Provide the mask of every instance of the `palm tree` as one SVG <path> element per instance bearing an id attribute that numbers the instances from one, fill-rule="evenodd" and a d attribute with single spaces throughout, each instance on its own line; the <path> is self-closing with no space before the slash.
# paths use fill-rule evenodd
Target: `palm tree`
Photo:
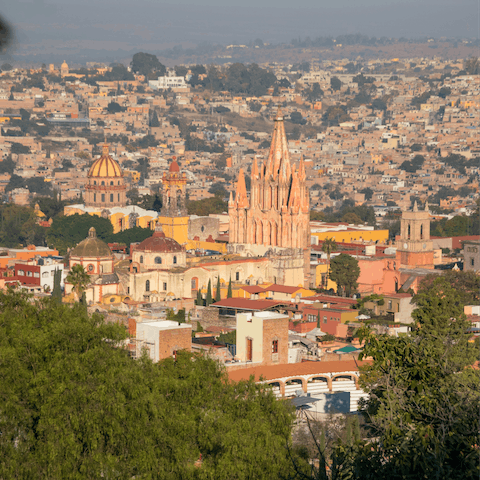
<path id="1" fill-rule="evenodd" d="M 76 264 L 71 268 L 66 280 L 68 283 L 72 284 L 74 294 L 76 301 L 79 301 L 86 287 L 90 282 L 90 277 L 85 271 L 82 265 Z"/>
<path id="2" fill-rule="evenodd" d="M 332 238 L 328 238 L 327 236 L 323 242 L 322 247 L 322 251 L 326 253 L 327 255 L 327 266 L 328 264 L 327 273 L 327 288 L 328 286 L 328 281 L 330 273 L 330 259 L 331 253 L 335 251 L 337 249 L 337 245 L 334 239 Z"/>

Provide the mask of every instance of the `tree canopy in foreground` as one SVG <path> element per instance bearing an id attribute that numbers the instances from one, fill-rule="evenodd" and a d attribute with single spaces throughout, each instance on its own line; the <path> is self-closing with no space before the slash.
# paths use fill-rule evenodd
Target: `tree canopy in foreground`
<path id="1" fill-rule="evenodd" d="M 122 326 L 105 323 L 98 314 L 89 316 L 82 305 L 60 305 L 50 299 L 35 302 L 24 294 L 12 292 L 0 294 L 0 463 L 0 478 L 79 479 L 95 478 L 138 479 L 184 479 L 193 478 L 244 479 L 249 478 L 276 479 L 291 468 L 286 448 L 292 421 L 291 409 L 252 381 L 232 384 L 215 361 L 185 352 L 156 364 L 145 358 L 133 360 L 121 346 L 127 336 Z"/>

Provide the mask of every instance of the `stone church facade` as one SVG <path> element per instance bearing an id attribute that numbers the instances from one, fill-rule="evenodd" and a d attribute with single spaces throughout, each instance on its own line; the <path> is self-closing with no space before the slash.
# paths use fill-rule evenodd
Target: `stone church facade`
<path id="1" fill-rule="evenodd" d="M 247 193 L 244 172 L 240 169 L 235 198 L 231 195 L 229 203 L 229 252 L 247 256 L 264 256 L 270 258 L 269 281 L 281 284 L 310 286 L 310 222 L 309 193 L 306 184 L 305 166 L 302 157 L 298 170 L 291 164 L 283 117 L 280 109 L 275 119 L 275 125 L 269 155 L 266 161 L 259 167 L 255 158 L 252 168 L 250 196 Z"/>

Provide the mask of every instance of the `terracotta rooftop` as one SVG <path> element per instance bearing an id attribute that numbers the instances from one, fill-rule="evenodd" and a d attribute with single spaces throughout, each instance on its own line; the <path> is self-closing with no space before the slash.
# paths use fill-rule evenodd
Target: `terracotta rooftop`
<path id="1" fill-rule="evenodd" d="M 292 294 L 302 289 L 304 287 L 296 287 L 283 285 L 273 284 L 269 286 L 264 288 L 263 291 L 267 292 L 271 292 L 282 293 Z"/>
<path id="2" fill-rule="evenodd" d="M 270 380 L 285 377 L 292 377 L 304 375 L 327 373 L 338 373 L 350 371 L 358 371 L 358 366 L 364 365 L 371 362 L 365 361 L 360 361 L 346 360 L 344 361 L 331 361 L 309 362 L 254 367 L 235 370 L 233 371 L 227 371 L 230 380 L 235 381 L 248 380 L 252 374 L 257 382 L 262 377 L 266 380 Z"/>
<path id="3" fill-rule="evenodd" d="M 222 308 L 231 308 L 236 309 L 256 311 L 265 310 L 279 305 L 283 305 L 285 302 L 274 300 L 256 300 L 237 298 L 227 298 L 210 305 L 212 306 Z"/>

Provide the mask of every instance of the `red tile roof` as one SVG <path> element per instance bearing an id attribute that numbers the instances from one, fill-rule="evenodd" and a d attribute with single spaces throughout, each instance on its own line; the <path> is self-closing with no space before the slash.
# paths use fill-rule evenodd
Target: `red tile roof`
<path id="1" fill-rule="evenodd" d="M 372 362 L 367 361 L 362 361 L 346 360 L 344 361 L 330 361 L 308 362 L 267 366 L 252 367 L 230 371 L 227 366 L 227 371 L 229 379 L 233 381 L 248 380 L 252 374 L 257 382 L 262 377 L 266 380 L 270 380 L 285 377 L 292 377 L 306 375 L 328 373 L 340 373 L 350 371 L 358 371 L 358 367 Z"/>
<path id="2" fill-rule="evenodd" d="M 245 286 L 241 287 L 241 289 L 247 292 L 252 294 L 264 292 L 265 290 L 261 287 L 256 285 L 254 286 Z"/>
<path id="3" fill-rule="evenodd" d="M 273 284 L 263 289 L 263 291 L 267 292 L 270 291 L 270 292 L 283 293 L 292 294 L 302 289 L 304 287 L 296 287 L 283 285 Z"/>
<path id="4" fill-rule="evenodd" d="M 256 300 L 237 298 L 227 298 L 210 305 L 212 306 L 224 308 L 231 308 L 236 309 L 256 311 L 265 310 L 272 307 L 285 304 L 285 302 L 274 300 Z"/>

